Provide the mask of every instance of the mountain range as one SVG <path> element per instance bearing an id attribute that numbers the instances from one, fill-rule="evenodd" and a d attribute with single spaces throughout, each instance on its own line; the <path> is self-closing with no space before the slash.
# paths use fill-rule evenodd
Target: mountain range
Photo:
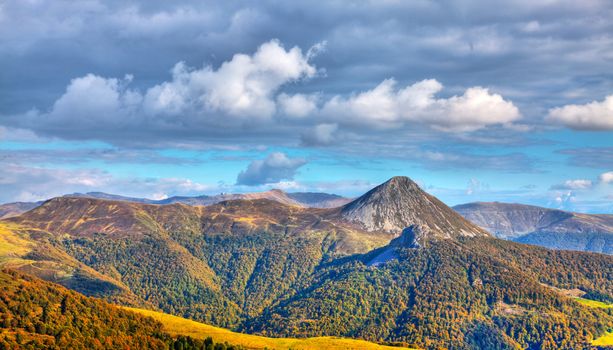
<path id="1" fill-rule="evenodd" d="M 477 202 L 452 207 L 467 219 L 485 229 L 500 238 L 513 240 L 518 242 L 539 245 L 554 249 L 579 250 L 613 254 L 613 214 L 586 214 L 576 213 L 527 205 L 492 202 Z"/>
<path id="2" fill-rule="evenodd" d="M 153 204 L 134 201 L 76 196 L 56 197 L 23 214 L 0 221 L 0 264 L 5 268 L 17 270 L 114 303 L 162 311 L 238 331 L 271 336 L 307 337 L 326 335 L 409 344 L 419 348 L 496 349 L 590 349 L 590 342 L 613 328 L 613 315 L 607 309 L 591 308 L 568 296 L 566 291 L 579 290 L 584 298 L 613 303 L 613 256 L 601 254 L 552 250 L 499 239 L 451 209 L 406 177 L 395 177 L 345 205 L 329 208 L 314 208 L 276 200 L 282 193 L 274 193 L 273 198 L 230 199 L 207 205 Z"/>
<path id="3" fill-rule="evenodd" d="M 461 214 L 466 219 L 499 238 L 556 249 L 587 251 L 609 254 L 613 254 L 613 214 L 591 214 L 577 213 L 528 205 L 494 202 L 476 202 L 454 206 L 453 209 Z M 158 200 L 123 196 L 99 192 L 77 193 L 63 196 L 68 197 L 90 198 L 162 205 L 180 203 L 195 206 L 206 206 L 230 200 L 269 199 L 283 204 L 311 208 L 337 208 L 349 203 L 353 199 L 332 194 L 315 192 L 301 192 L 289 193 L 276 189 L 263 192 L 191 196 L 175 196 Z M 392 218 L 386 223 L 375 217 L 379 211 L 375 200 L 371 199 L 372 205 L 361 208 L 363 204 L 357 201 L 353 207 L 345 207 L 343 215 L 351 219 L 354 215 L 356 219 L 367 218 L 362 224 L 364 229 L 378 229 L 399 232 L 403 229 L 403 219 L 398 223 L 394 223 L 399 218 Z M 0 205 L 0 219 L 19 215 L 41 205 L 44 201 L 37 202 L 14 202 Z M 430 195 L 421 207 L 426 208 L 431 207 L 435 210 L 428 215 L 447 210 L 445 205 Z M 404 220 L 417 220 L 412 213 L 402 211 L 400 215 L 407 216 Z M 386 198 L 384 202 L 393 203 L 394 198 Z M 449 223 L 438 222 L 438 225 L 447 225 L 449 230 Z M 456 221 L 452 226 L 462 223 Z M 366 213 L 367 210 L 372 210 L 371 214 Z"/>

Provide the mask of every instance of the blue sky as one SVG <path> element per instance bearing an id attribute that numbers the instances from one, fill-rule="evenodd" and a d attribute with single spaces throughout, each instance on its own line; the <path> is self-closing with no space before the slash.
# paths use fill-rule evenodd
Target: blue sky
<path id="1" fill-rule="evenodd" d="M 290 191 L 320 191 L 356 196 L 394 175 L 407 175 L 448 204 L 493 200 L 525 203 L 585 212 L 613 213 L 613 21 L 613 4 L 609 1 L 503 1 L 494 8 L 485 0 L 441 1 L 353 1 L 311 2 L 81 1 L 10 0 L 0 3 L 0 168 L 0 202 L 40 200 L 72 192 L 100 191 L 153 198 L 226 192 L 247 192 L 278 188 Z"/>

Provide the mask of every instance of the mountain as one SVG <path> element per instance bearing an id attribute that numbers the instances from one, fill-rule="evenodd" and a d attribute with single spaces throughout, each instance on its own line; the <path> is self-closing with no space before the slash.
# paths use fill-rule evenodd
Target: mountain
<path id="1" fill-rule="evenodd" d="M 250 199 L 267 199 L 276 201 L 284 204 L 316 208 L 328 208 L 339 207 L 351 201 L 351 199 L 333 194 L 313 192 L 301 192 L 287 193 L 278 189 L 275 189 L 263 192 L 229 194 L 225 193 L 211 196 L 206 195 L 196 196 L 175 196 L 159 200 L 124 196 L 99 192 L 75 193 L 66 195 L 63 197 L 72 197 L 101 199 L 149 204 L 158 204 L 162 205 L 166 204 L 181 203 L 189 205 L 210 205 L 229 200 Z M 0 204 L 0 219 L 19 215 L 41 205 L 44 201 L 37 202 L 19 202 Z"/>
<path id="2" fill-rule="evenodd" d="M 467 219 L 493 233 L 496 237 L 513 240 L 524 243 L 539 245 L 555 249 L 579 250 L 613 254 L 613 215 L 600 214 L 600 215 L 576 213 L 527 205 L 492 202 L 478 202 L 460 205 L 453 208 Z"/>
<path id="3" fill-rule="evenodd" d="M 333 194 L 313 192 L 295 192 L 293 193 L 287 193 L 287 196 L 296 201 L 302 205 L 306 207 L 321 208 L 333 208 L 342 206 L 352 201 L 352 199 Z"/>
<path id="4" fill-rule="evenodd" d="M 0 219 L 7 218 L 19 215 L 22 213 L 32 209 L 42 204 L 42 202 L 16 202 L 12 203 L 0 204 Z"/>
<path id="5" fill-rule="evenodd" d="M 396 177 L 340 208 L 307 208 L 266 199 L 230 200 L 206 206 L 190 206 L 178 203 L 162 205 L 72 197 L 55 198 L 22 215 L 0 221 L 7 233 L 0 233 L 0 264 L 34 273 L 80 291 L 126 305 L 143 306 L 218 326 L 270 336 L 339 336 L 408 344 L 421 348 L 496 349 L 531 348 L 581 349 L 613 327 L 613 315 L 604 309 L 593 309 L 576 301 L 560 291 L 578 289 L 588 298 L 609 303 L 613 302 L 613 257 L 600 254 L 558 251 L 496 239 L 424 191 L 408 178 Z"/>
<path id="6" fill-rule="evenodd" d="M 416 183 L 406 177 L 395 177 L 376 187 L 367 193 L 342 207 L 340 214 L 345 220 L 356 223 L 368 231 L 381 231 L 399 235 L 405 228 L 415 225 L 419 227 L 419 235 L 416 239 L 432 238 L 443 239 L 465 236 L 470 237 L 489 236 L 489 233 L 466 220 L 436 198 L 423 191 Z"/>

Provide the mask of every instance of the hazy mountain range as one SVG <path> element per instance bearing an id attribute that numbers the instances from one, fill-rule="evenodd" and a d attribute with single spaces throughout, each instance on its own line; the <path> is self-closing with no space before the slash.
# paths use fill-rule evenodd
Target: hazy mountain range
<path id="1" fill-rule="evenodd" d="M 603 309 L 587 307 L 564 294 L 564 290 L 580 290 L 583 296 L 607 302 L 613 301 L 613 259 L 610 255 L 553 250 L 497 239 L 425 192 L 407 177 L 396 177 L 343 206 L 331 208 L 312 208 L 265 198 L 228 200 L 200 207 L 181 203 L 157 204 L 76 196 L 54 198 L 21 215 L 1 221 L 0 261 L 3 267 L 29 273 L 83 293 L 117 303 L 154 309 L 240 331 L 265 335 L 294 337 L 328 335 L 410 344 L 423 348 L 511 349 L 518 348 L 549 348 L 572 349 L 590 348 L 589 342 L 613 327 L 613 317 Z"/>
<path id="2" fill-rule="evenodd" d="M 544 246 L 549 248 L 590 251 L 609 254 L 613 254 L 613 215 L 607 214 L 596 215 L 576 213 L 527 205 L 492 202 L 477 202 L 452 207 L 467 219 L 492 233 L 497 237 L 525 243 Z"/>

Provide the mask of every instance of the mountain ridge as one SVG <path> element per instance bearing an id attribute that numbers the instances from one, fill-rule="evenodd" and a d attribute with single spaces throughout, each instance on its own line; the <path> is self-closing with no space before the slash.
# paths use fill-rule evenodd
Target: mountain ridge
<path id="1" fill-rule="evenodd" d="M 489 231 L 499 238 L 514 240 L 520 242 L 539 245 L 557 249 L 566 249 L 592 251 L 609 254 L 613 254 L 613 214 L 586 214 L 513 203 L 489 202 L 475 202 L 452 207 L 467 219 Z"/>

